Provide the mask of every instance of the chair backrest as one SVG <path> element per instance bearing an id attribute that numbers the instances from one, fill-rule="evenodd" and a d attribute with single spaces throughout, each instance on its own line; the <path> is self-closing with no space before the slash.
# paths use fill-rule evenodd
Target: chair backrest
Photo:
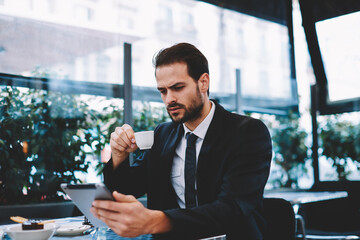
<path id="1" fill-rule="evenodd" d="M 265 240 L 291 240 L 295 239 L 295 214 L 291 203 L 281 198 L 264 198 L 263 205 L 264 203 L 264 212 L 267 223 L 267 231 L 265 236 Z"/>

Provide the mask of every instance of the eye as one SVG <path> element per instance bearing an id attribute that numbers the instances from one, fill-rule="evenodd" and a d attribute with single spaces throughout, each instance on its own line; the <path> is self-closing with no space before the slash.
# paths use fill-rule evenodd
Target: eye
<path id="1" fill-rule="evenodd" d="M 166 89 L 159 89 L 159 92 L 162 94 L 166 94 Z"/>
<path id="2" fill-rule="evenodd" d="M 182 89 L 184 86 L 178 86 L 174 87 L 174 90 L 178 91 Z"/>

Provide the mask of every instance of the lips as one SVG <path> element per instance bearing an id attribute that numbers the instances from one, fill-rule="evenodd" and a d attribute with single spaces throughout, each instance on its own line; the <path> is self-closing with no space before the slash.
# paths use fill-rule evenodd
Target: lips
<path id="1" fill-rule="evenodd" d="M 167 107 L 167 110 L 169 114 L 175 115 L 179 114 L 179 111 L 183 108 L 184 108 L 183 106 L 177 103 L 171 103 L 173 104 L 169 104 Z"/>
<path id="2" fill-rule="evenodd" d="M 182 107 L 172 107 L 167 109 L 169 113 L 173 113 L 171 114 L 176 113 L 181 109 L 181 108 Z"/>

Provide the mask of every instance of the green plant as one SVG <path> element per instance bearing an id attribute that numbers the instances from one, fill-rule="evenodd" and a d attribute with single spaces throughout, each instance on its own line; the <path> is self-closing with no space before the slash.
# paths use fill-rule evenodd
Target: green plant
<path id="1" fill-rule="evenodd" d="M 31 89 L 22 89 L 7 87 L 1 90 L 0 131 L 0 204 L 9 204 L 48 201 L 58 201 L 63 199 L 58 194 L 60 182 L 79 182 L 74 173 L 79 172 L 86 172 L 89 164 L 86 160 L 87 152 L 86 147 L 96 150 L 90 152 L 99 151 L 105 142 L 96 128 L 100 115 L 89 107 L 84 101 L 79 101 L 77 96 Z"/>
<path id="2" fill-rule="evenodd" d="M 347 169 L 347 165 L 349 161 L 360 163 L 360 130 L 359 126 L 345 120 L 341 120 L 339 115 L 337 115 L 327 117 L 325 123 L 321 128 L 320 136 L 321 142 L 321 147 L 323 150 L 322 155 L 326 156 L 328 160 L 332 162 L 333 167 L 335 167 L 339 180 L 342 181 L 347 180 L 347 178 L 350 173 Z"/>
<path id="3" fill-rule="evenodd" d="M 298 179 L 305 174 L 307 170 L 305 166 L 306 161 L 308 158 L 308 148 L 305 143 L 307 136 L 306 131 L 300 128 L 299 123 L 299 117 L 291 112 L 288 116 L 276 116 L 276 126 L 272 127 L 271 129 L 273 144 L 274 154 L 274 158 L 275 163 L 282 167 L 282 171 L 281 176 L 277 180 L 278 184 L 282 187 L 298 187 Z"/>
<path id="4" fill-rule="evenodd" d="M 166 111 L 165 107 L 161 106 L 157 107 L 153 106 L 150 104 L 145 102 L 141 102 L 135 110 L 134 113 L 134 121 L 133 128 L 135 132 L 138 131 L 154 130 L 156 126 L 163 122 L 167 121 L 171 120 L 170 119 Z"/>
<path id="5" fill-rule="evenodd" d="M 59 185 L 63 182 L 81 182 L 76 176 L 76 172 L 86 172 L 92 159 L 87 156 L 96 156 L 97 169 L 100 174 L 104 165 L 99 159 L 102 150 L 109 142 L 111 133 L 116 127 L 123 125 L 123 105 L 120 99 L 108 99 L 103 97 L 78 95 L 68 95 L 57 92 L 51 92 L 33 89 L 2 87 L 0 91 L 1 102 L 0 109 L 0 204 L 12 204 L 64 200 L 58 194 L 60 190 Z M 147 103 L 138 103 L 134 111 L 134 131 L 152 130 L 161 122 L 168 120 L 166 110 L 162 107 L 155 107 Z M 140 150 L 136 154 L 140 154 Z"/>

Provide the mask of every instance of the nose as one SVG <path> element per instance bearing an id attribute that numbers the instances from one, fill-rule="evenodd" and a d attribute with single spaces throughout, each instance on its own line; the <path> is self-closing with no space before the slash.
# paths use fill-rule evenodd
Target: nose
<path id="1" fill-rule="evenodd" d="M 176 102 L 176 98 L 175 95 L 171 92 L 173 91 L 168 91 L 165 97 L 164 102 L 167 106 L 168 105 L 172 103 Z"/>

